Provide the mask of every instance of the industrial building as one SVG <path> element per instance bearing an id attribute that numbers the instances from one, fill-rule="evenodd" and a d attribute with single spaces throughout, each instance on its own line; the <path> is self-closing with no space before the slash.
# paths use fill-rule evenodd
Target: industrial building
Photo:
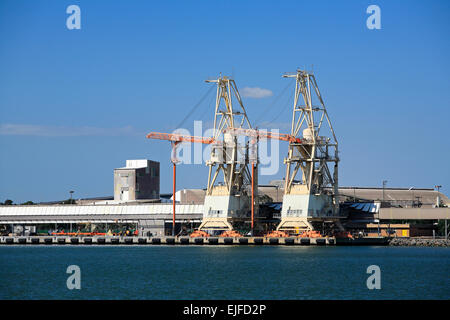
<path id="1" fill-rule="evenodd" d="M 145 160 L 127 160 L 125 167 L 114 169 L 114 197 L 105 197 L 75 200 L 75 204 L 63 204 L 63 201 L 56 201 L 49 204 L 0 206 L 0 226 L 3 225 L 3 231 L 9 232 L 15 230 L 23 233 L 51 230 L 64 230 L 68 232 L 100 230 L 104 231 L 125 228 L 131 228 L 137 231 L 139 235 L 165 235 L 165 229 L 172 229 L 172 205 L 165 203 L 161 203 L 160 194 L 160 162 Z M 177 226 L 201 223 L 203 205 L 177 205 Z M 166 226 L 166 222 L 171 222 Z"/>
<path id="2" fill-rule="evenodd" d="M 160 187 L 160 181 L 159 177 L 160 167 L 159 162 L 148 160 L 127 160 L 125 167 L 114 169 L 114 201 L 119 202 L 127 202 L 135 200 L 159 199 Z"/>
<path id="3" fill-rule="evenodd" d="M 15 227 L 21 226 L 20 230 L 26 226 L 37 226 L 37 230 L 65 230 L 65 232 L 90 232 L 99 228 L 104 232 L 108 230 L 116 230 L 125 226 L 137 230 L 139 235 L 146 236 L 162 236 L 166 235 L 165 230 L 171 233 L 172 214 L 172 206 L 169 204 L 143 204 L 116 204 L 66 205 L 43 205 L 21 206 L 17 205 L 5 206 L 0 206 L 0 225 L 9 226 L 7 230 L 11 231 Z M 199 224 L 201 221 L 203 205 L 177 205 L 177 225 L 184 225 Z"/>
<path id="4" fill-rule="evenodd" d="M 385 203 L 388 207 L 409 208 L 434 208 L 439 198 L 441 205 L 449 205 L 450 201 L 448 197 L 442 193 L 430 188 L 391 188 L 371 187 L 344 187 L 339 187 L 340 202 L 365 202 L 376 201 Z M 284 192 L 284 180 L 274 180 L 266 185 L 258 185 L 259 196 L 268 196 L 274 202 L 281 202 Z M 177 201 L 184 204 L 203 204 L 205 193 L 206 191 L 202 189 L 182 189 L 177 191 L 176 196 Z"/>

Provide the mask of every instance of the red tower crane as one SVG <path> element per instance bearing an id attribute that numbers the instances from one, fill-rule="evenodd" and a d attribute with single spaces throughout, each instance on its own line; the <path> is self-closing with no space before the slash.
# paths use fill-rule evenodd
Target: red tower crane
<path id="1" fill-rule="evenodd" d="M 175 236 L 175 226 L 176 204 L 175 206 L 176 200 L 176 165 L 179 161 L 176 157 L 176 148 L 179 143 L 186 142 L 193 142 L 197 143 L 210 144 L 215 142 L 215 139 L 211 138 L 207 138 L 192 136 L 164 133 L 156 132 L 152 132 L 145 136 L 149 139 L 167 140 L 171 142 L 172 148 L 172 154 L 171 159 L 173 166 L 173 195 L 172 199 L 173 207 L 173 214 L 172 235 Z"/>

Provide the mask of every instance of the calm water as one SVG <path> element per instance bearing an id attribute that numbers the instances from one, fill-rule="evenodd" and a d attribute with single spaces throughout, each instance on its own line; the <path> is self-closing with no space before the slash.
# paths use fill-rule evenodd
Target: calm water
<path id="1" fill-rule="evenodd" d="M 203 247 L 157 246 L 81 247 L 56 246 L 0 246 L 0 299 L 7 299 L 450 299 L 450 248 L 366 247 L 241 247 L 207 246 Z M 68 290 L 66 286 L 66 268 L 70 265 L 78 265 L 81 270 L 81 290 Z M 376 264 L 381 267 L 381 290 L 367 290 L 367 266 Z"/>

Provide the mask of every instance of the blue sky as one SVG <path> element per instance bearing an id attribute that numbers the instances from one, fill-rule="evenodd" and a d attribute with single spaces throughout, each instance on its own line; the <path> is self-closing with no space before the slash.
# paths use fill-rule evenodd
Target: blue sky
<path id="1" fill-rule="evenodd" d="M 146 158 L 161 161 L 161 192 L 171 192 L 170 146 L 167 142 L 146 140 L 145 133 L 152 131 L 171 132 L 210 87 L 203 80 L 224 74 L 233 76 L 239 88 L 254 87 L 270 90 L 274 96 L 263 98 L 243 97 L 249 117 L 263 123 L 273 122 L 284 131 L 290 120 L 289 91 L 275 105 L 274 100 L 290 81 L 281 77 L 282 73 L 295 71 L 299 67 L 313 68 L 340 144 L 340 184 L 346 186 L 380 186 L 385 178 L 391 187 L 431 187 L 440 183 L 448 196 L 450 179 L 449 160 L 450 82 L 449 78 L 450 26 L 450 2 L 446 1 L 88 1 L 2 1 L 0 6 L 0 202 L 10 198 L 16 202 L 67 199 L 69 190 L 75 190 L 75 198 L 113 195 L 113 169 L 124 165 L 126 159 Z M 178 187 L 201 188 L 207 184 L 205 165 L 185 165 L 178 168 Z M 190 130 L 194 120 L 212 121 L 213 111 L 208 98 L 183 125 Z M 81 30 L 68 30 L 66 9 L 71 3 L 81 7 Z M 376 3 L 381 9 L 381 30 L 368 30 L 366 7 Z M 284 176 L 282 161 L 277 175 L 260 177 L 261 184 Z M 280 145 L 281 159 L 287 153 L 287 145 Z"/>

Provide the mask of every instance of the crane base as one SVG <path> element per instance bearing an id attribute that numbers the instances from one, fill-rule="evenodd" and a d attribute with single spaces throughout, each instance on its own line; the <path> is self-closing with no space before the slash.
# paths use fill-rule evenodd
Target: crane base
<path id="1" fill-rule="evenodd" d="M 208 231 L 228 231 L 233 230 L 233 226 L 229 223 L 227 218 L 204 218 L 199 228 L 199 230 L 207 232 Z"/>
<path id="2" fill-rule="evenodd" d="M 299 233 L 306 231 L 310 231 L 314 229 L 312 224 L 310 223 L 306 217 L 286 217 L 281 219 L 281 221 L 277 227 L 276 231 L 281 231 Z"/>

